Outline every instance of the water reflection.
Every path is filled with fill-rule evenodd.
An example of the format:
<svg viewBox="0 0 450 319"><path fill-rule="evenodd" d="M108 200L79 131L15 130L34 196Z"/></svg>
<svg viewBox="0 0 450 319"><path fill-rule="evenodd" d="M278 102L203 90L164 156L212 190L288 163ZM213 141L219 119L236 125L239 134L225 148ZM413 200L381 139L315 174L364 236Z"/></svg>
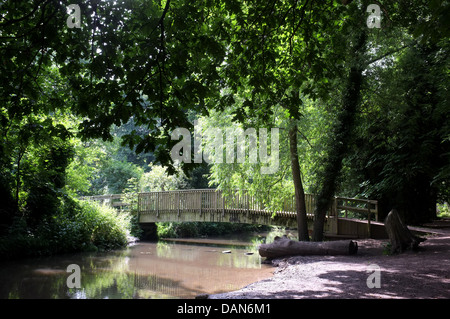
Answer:
<svg viewBox="0 0 450 319"><path fill-rule="evenodd" d="M205 246L169 243L140 243L127 249L105 253L84 253L7 262L0 263L0 298L75 298L79 299L122 298L192 298L201 293L216 293L238 289L252 282L271 276L272 268L262 264L258 254L246 255L247 250L243 248ZM81 270L81 289L67 288L66 280L70 274L65 271L70 264L78 264ZM231 253L221 253L225 250L231 250Z"/></svg>

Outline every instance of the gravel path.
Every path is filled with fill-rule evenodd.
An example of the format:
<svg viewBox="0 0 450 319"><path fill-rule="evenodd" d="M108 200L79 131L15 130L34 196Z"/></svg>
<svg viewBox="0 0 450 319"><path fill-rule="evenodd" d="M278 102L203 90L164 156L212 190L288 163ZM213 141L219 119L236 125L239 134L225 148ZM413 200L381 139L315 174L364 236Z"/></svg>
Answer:
<svg viewBox="0 0 450 319"><path fill-rule="evenodd" d="M357 255L349 256L297 256L271 261L275 267L273 277L249 285L240 290L222 294L210 295L210 299L244 299L311 298L404 298L450 298L450 233L444 231L430 237L424 242L420 244L418 252L407 251L399 255L388 255L384 253L387 240L357 240L359 249ZM369 288L367 282L372 285L377 283L376 277L379 273L380 287Z"/></svg>

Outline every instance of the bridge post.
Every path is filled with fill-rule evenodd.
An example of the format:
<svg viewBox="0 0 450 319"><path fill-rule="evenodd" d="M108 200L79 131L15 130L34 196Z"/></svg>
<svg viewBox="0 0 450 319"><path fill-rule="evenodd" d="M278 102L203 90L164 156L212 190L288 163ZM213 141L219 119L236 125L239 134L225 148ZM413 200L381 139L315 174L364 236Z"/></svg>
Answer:
<svg viewBox="0 0 450 319"><path fill-rule="evenodd" d="M332 211L331 211L333 216L334 224L333 230L337 236L339 233L339 225L337 209L337 197L334 197L334 199L332 205Z"/></svg>
<svg viewBox="0 0 450 319"><path fill-rule="evenodd" d="M176 195L177 199L177 217L181 216L180 215L180 193L181 192L177 191L177 197Z"/></svg>
<svg viewBox="0 0 450 319"><path fill-rule="evenodd" d="M379 221L378 216L378 201L375 201L374 206L375 221L377 222Z"/></svg>
<svg viewBox="0 0 450 319"><path fill-rule="evenodd" d="M160 203L159 198L159 192L157 192L156 195L156 216L159 217L159 207Z"/></svg>
<svg viewBox="0 0 450 319"><path fill-rule="evenodd" d="M200 216L202 216L202 201L203 191L200 190L198 193L199 195L199 204Z"/></svg>
<svg viewBox="0 0 450 319"><path fill-rule="evenodd" d="M226 216L225 215L225 196L224 198L223 193L221 190L222 200L222 217Z"/></svg>
<svg viewBox="0 0 450 319"><path fill-rule="evenodd" d="M246 216L247 221L249 218L249 205L250 203L248 190L245 190L245 196L247 209Z"/></svg>

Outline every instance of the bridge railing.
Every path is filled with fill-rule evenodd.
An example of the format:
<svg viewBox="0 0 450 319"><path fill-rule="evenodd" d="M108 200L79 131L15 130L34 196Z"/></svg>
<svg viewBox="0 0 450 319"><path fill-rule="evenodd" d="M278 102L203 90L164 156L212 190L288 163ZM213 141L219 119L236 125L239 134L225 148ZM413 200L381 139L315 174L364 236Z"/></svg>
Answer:
<svg viewBox="0 0 450 319"><path fill-rule="evenodd" d="M213 220L256 223L271 225L282 225L295 228L296 222L295 196L284 199L278 203L279 209L275 211L269 208L265 203L270 202L270 194L266 193L263 201L262 194L254 196L247 191L224 192L216 189L190 189L188 190L162 191L137 194L138 210L139 218L145 222L166 221L202 221ZM378 222L378 202L374 200L339 197L335 197L331 204L327 214L327 233L336 236L366 236L371 237L371 223L372 217ZM114 195L88 196L81 199L92 200L121 209L126 209L130 205L123 202L119 193ZM316 195L305 194L306 210L310 226L314 216ZM362 225L367 219L367 229ZM208 218L207 213L212 213Z"/></svg>
<svg viewBox="0 0 450 319"><path fill-rule="evenodd" d="M375 221L378 222L378 201L374 200L366 199L362 199L342 197L336 197L333 204L335 208L337 218L336 229L336 233L339 233L340 227L346 227L345 224L340 226L339 227L340 221L345 222L343 218L347 219L350 217L353 221L356 219L367 220L367 234L370 239L372 236L372 229L371 224L372 216L374 216ZM352 214L349 217L349 211Z"/></svg>
<svg viewBox="0 0 450 319"><path fill-rule="evenodd" d="M352 212L363 216L362 220L363 219L367 219L370 224L370 221L374 215L375 221L378 221L378 201L374 200L366 199L362 199L342 197L335 197L335 203L338 217L348 218L348 212ZM354 213L351 217L354 218Z"/></svg>
<svg viewBox="0 0 450 319"><path fill-rule="evenodd" d="M158 216L160 212L177 212L178 216L183 212L223 212L226 210L232 210L237 213L239 212L248 213L258 213L265 212L286 217L294 217L296 213L295 202L295 196L284 199L279 210L273 211L268 209L264 203L256 197L251 195L247 190L234 192L231 196L224 193L223 191L214 189L190 189L186 190L163 191L138 194L138 212L156 212ZM348 218L348 212L354 213L349 218L355 218L355 213L370 221L373 215L376 222L378 220L378 203L376 200L349 198L344 197L335 197L327 216L334 216ZM121 194L113 194L109 195L85 196L79 198L83 200L92 200L116 208L125 209L131 204L123 202ZM305 194L305 198L306 210L308 218L312 219L314 215L316 196L311 194Z"/></svg>
<svg viewBox="0 0 450 319"><path fill-rule="evenodd" d="M247 190L237 191L231 194L215 189L191 189L187 190L165 191L158 192L138 193L138 211L144 213L156 212L157 216L162 212L177 212L178 216L183 212L219 212L232 211L236 213L261 213L274 214L287 217L294 217L296 213L294 196L283 200L279 209L274 211L269 209L266 204L269 201L268 194L265 202L250 194ZM306 209L308 217L312 219L314 214L315 200L315 196L310 194L305 194ZM333 214L333 210L330 208L329 216Z"/></svg>

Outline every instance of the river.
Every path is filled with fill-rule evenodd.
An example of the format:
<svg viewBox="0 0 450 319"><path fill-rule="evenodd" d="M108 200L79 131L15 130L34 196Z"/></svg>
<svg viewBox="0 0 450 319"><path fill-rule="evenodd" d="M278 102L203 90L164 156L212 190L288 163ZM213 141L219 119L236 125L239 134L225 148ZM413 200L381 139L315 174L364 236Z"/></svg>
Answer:
<svg viewBox="0 0 450 319"><path fill-rule="evenodd" d="M245 243L227 239L214 240L202 239L191 242L173 242L169 241L151 242L139 242L123 249L108 252L80 253L0 262L0 298L26 299L30 298L51 299L115 299L148 298L158 299L193 298L200 294L210 294L237 290L253 282L270 277L273 271L271 266L264 264L255 248L245 247ZM68 283L75 283L76 272L67 271L70 264L79 266L79 279L80 287L69 288Z"/></svg>

